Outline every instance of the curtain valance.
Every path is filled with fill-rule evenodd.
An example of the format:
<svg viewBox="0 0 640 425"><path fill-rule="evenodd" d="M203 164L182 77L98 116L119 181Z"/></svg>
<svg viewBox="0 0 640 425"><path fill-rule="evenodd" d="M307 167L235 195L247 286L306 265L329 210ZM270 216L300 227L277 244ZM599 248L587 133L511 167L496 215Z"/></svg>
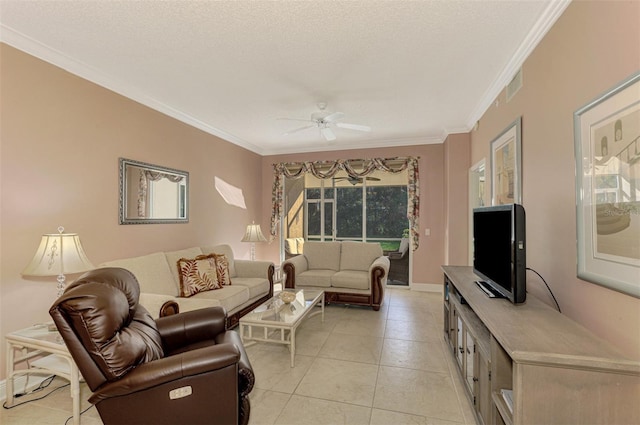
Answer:
<svg viewBox="0 0 640 425"><path fill-rule="evenodd" d="M392 158L356 159L346 160L305 162L283 163L273 164L274 172L274 178L272 190L272 212L270 232L272 241L277 234L278 226L283 209L284 178L302 178L307 172L317 178L324 179L332 178L341 170L346 172L349 177L358 178L364 177L378 170L393 173L398 173L407 170L408 177L407 194L408 192L407 218L409 222L410 236L413 250L417 249L419 244L419 181L418 158L414 157Z"/></svg>
<svg viewBox="0 0 640 425"><path fill-rule="evenodd" d="M137 207L138 213L138 217L144 218L148 216L147 214L148 182L151 181L158 181L164 178L174 183L178 183L183 180L183 176L181 176L148 170L144 170L140 175L139 179L138 196L138 203Z"/></svg>

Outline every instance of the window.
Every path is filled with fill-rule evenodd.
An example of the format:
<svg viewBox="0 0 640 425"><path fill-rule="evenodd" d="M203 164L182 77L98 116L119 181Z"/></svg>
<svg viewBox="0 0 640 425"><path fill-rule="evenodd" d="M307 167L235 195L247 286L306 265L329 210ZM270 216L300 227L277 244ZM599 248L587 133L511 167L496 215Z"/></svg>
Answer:
<svg viewBox="0 0 640 425"><path fill-rule="evenodd" d="M335 240L355 240L381 243L384 250L396 250L405 231L409 226L407 218L407 193L406 176L391 175L380 173L366 179L351 179L338 175L331 179L320 179L310 176L305 177L304 204L305 239L310 240L326 241Z"/></svg>

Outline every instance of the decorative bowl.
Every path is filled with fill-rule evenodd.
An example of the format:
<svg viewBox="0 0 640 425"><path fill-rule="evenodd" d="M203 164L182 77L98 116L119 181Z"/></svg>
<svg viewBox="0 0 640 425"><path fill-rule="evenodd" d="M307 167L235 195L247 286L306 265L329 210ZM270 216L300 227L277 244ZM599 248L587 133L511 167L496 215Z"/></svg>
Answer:
<svg viewBox="0 0 640 425"><path fill-rule="evenodd" d="M290 303L296 299L296 294L292 292L288 292L284 291L286 292L281 292L279 296L282 301L286 304L288 304Z"/></svg>

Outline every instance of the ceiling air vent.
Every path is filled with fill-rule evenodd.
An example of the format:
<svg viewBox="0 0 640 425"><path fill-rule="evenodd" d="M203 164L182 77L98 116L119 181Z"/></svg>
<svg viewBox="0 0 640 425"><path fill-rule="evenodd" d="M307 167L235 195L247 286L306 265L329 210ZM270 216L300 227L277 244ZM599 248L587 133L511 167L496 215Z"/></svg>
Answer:
<svg viewBox="0 0 640 425"><path fill-rule="evenodd" d="M522 86L523 82L522 73L522 68L520 68L515 75L511 81L507 84L506 89L506 101L509 102Z"/></svg>

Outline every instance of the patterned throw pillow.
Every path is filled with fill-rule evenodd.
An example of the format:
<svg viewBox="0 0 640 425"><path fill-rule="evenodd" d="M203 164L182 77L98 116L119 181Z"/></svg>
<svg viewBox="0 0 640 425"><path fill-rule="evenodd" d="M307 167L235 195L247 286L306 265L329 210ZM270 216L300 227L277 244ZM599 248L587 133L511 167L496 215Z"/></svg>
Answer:
<svg viewBox="0 0 640 425"><path fill-rule="evenodd" d="M213 290L221 288L218 277L215 254L197 256L195 259L189 259L183 258L179 259L177 263L180 277L180 296L185 297L189 297L203 291Z"/></svg>
<svg viewBox="0 0 640 425"><path fill-rule="evenodd" d="M210 254L215 257L215 261L218 281L221 286L230 285L232 284L230 275L228 258L223 254L214 254Z"/></svg>

